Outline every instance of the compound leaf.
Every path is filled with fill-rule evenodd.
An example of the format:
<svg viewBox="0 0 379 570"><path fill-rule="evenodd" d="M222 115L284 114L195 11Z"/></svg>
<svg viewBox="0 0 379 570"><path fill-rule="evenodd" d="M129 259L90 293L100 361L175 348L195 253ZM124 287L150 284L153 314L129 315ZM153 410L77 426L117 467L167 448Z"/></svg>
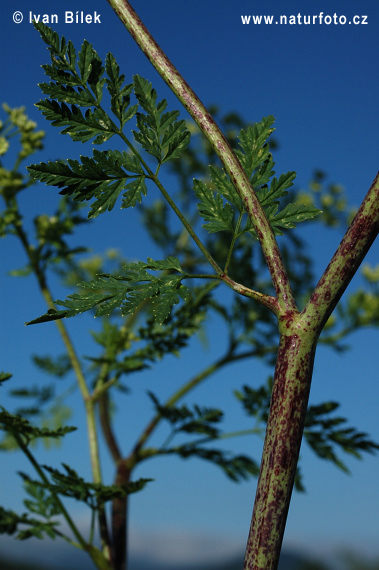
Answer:
<svg viewBox="0 0 379 570"><path fill-rule="evenodd" d="M101 151L94 150L93 158L81 157L82 164L75 160L61 161L37 164L27 167L33 177L47 184L62 188L61 194L74 196L75 201L86 201L95 198L88 216L92 218L103 212L112 210L119 195L125 188L129 189L123 194L124 200L122 204L123 208L131 206L141 199L142 194L146 195L147 190L143 175L133 173L143 172L138 160L125 152L113 151ZM126 169L130 169L133 174L127 174ZM128 184L129 179L133 181Z"/></svg>
<svg viewBox="0 0 379 570"><path fill-rule="evenodd" d="M211 233L222 231L234 231L233 218L233 211L229 203L224 203L222 196L216 192L216 194L204 183L198 180L194 180L194 191L198 200L197 207L200 214L206 222L203 226Z"/></svg>
<svg viewBox="0 0 379 570"><path fill-rule="evenodd" d="M179 407L173 406L165 406L161 404L155 395L149 392L149 395L153 402L158 413L170 423L173 427L175 432L197 433L206 435L212 438L217 438L219 435L219 430L213 425L220 422L223 417L223 412L218 409L205 407L201 407L196 405L190 410L185 404Z"/></svg>
<svg viewBox="0 0 379 570"><path fill-rule="evenodd" d="M76 430L77 428L70 426L61 427L54 430L46 428L41 428L34 426L26 419L18 415L12 414L10 413L2 407L0 407L0 429L10 433L24 436L28 443L34 439L47 437L58 438L65 436L66 434Z"/></svg>
<svg viewBox="0 0 379 570"><path fill-rule="evenodd" d="M190 138L190 134L186 127L185 121L181 120L178 121L179 111L164 112L167 106L166 99L157 103L157 93L152 87L151 83L136 74L134 77L134 90L139 103L146 113L137 113L137 123L138 131L133 131L134 137L148 153L155 157L160 164L171 159L179 157L188 144Z"/></svg>
<svg viewBox="0 0 379 570"><path fill-rule="evenodd" d="M120 120L121 129L126 122L126 121L132 118L138 109L138 105L135 105L127 111L130 101L130 95L133 88L133 84L122 86L125 80L125 76L120 74L120 70L115 58L112 53L108 53L105 65L107 76L106 83L108 91L111 97L111 108L116 117Z"/></svg>
<svg viewBox="0 0 379 570"><path fill-rule="evenodd" d="M53 126L65 127L60 134L67 134L75 141L87 142L94 138L94 144L101 144L109 139L115 134L115 130L110 119L104 111L97 109L93 111L87 109L84 116L77 105L72 105L71 109L64 103L59 103L56 101L44 100L36 104L46 118L51 122Z"/></svg>
<svg viewBox="0 0 379 570"><path fill-rule="evenodd" d="M133 207L138 203L142 203L142 196L147 196L147 188L144 176L140 176L131 182L126 185L127 191L123 194L122 209L126 208Z"/></svg>
<svg viewBox="0 0 379 570"><path fill-rule="evenodd" d="M248 479L251 476L257 476L259 473L259 467L256 462L247 456L243 455L235 455L216 449L208 449L203 447L193 446L190 444L171 449L169 452L179 454L182 458L197 457L210 462L220 467L230 480L237 482Z"/></svg>
<svg viewBox="0 0 379 570"><path fill-rule="evenodd" d="M129 264L124 267L123 273L118 275L102 274L92 281L79 283L82 292L69 295L65 301L58 300L54 303L66 309L58 311L51 309L44 315L27 323L34 324L65 318L72 317L89 310L96 309L96 316L110 315L116 308L120 308L123 315L133 312L139 307L142 302L150 301L154 318L158 323L162 323L168 316L173 305L179 303L180 299L187 299L190 290L181 283L185 275L177 259L171 257L166 260L160 261L155 261L149 258L147 263L139 262ZM157 271L163 270L166 272L172 270L180 272L179 275L163 273L157 276L149 273L148 268Z"/></svg>
<svg viewBox="0 0 379 570"><path fill-rule="evenodd" d="M211 177L212 182L215 186L220 194L229 202L232 204L241 212L244 210L241 200L230 179L226 174L224 170L211 165L210 167Z"/></svg>
<svg viewBox="0 0 379 570"><path fill-rule="evenodd" d="M33 537L41 539L46 535L54 539L58 533L56 527L59 523L55 521L41 521L40 519L32 518L26 513L19 515L13 511L0 507L0 534L16 535L16 539L23 540ZM23 530L19 530L19 525L30 527Z"/></svg>
<svg viewBox="0 0 379 570"><path fill-rule="evenodd" d="M264 118L259 122L240 131L239 137L241 150L237 149L236 153L244 169L249 177L251 177L254 171L270 157L268 144L267 146L266 141L275 129L272 126L275 120L273 116L269 116Z"/></svg>
<svg viewBox="0 0 379 570"><path fill-rule="evenodd" d="M292 204L288 204L285 208L276 214L270 217L270 222L276 235L282 235L281 228L287 229L296 227L296 224L305 221L313 219L321 213L321 211L315 207L311 205Z"/></svg>

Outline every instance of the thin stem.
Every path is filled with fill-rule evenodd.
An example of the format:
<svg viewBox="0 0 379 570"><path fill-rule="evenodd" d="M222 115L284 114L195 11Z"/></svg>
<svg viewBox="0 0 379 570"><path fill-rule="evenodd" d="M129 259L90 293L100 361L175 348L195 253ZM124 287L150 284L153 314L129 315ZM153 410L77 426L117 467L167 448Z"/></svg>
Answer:
<svg viewBox="0 0 379 570"><path fill-rule="evenodd" d="M117 441L113 430L109 412L109 396L108 391L104 391L99 401L99 411L100 421L104 437L106 441L108 449L112 457L115 464L116 464L122 459L122 455Z"/></svg>
<svg viewBox="0 0 379 570"><path fill-rule="evenodd" d="M187 220L170 196L159 179L158 176L160 166L159 164L156 171L154 174L138 152L123 133L119 133L122 139L132 151L138 159L145 169L148 176L156 185L172 209L179 219L186 230L205 257L217 273L221 273L221 269L212 257L197 235L192 226Z"/></svg>
<svg viewBox="0 0 379 570"><path fill-rule="evenodd" d="M246 174L223 134L205 107L168 58L146 28L127 0L107 0L126 27L136 42L155 68L195 121L209 141L218 156L245 206L247 212L252 222L263 251L279 302L281 310L297 310L287 274L270 224Z"/></svg>
<svg viewBox="0 0 379 570"><path fill-rule="evenodd" d="M50 491L61 513L65 519L69 527L77 540L76 546L84 550L87 550L87 544L64 506L58 495L54 491ZM12 431L12 434L16 441L19 447L24 453L46 487L49 489L50 483L47 477L21 437L16 432Z"/></svg>
<svg viewBox="0 0 379 570"><path fill-rule="evenodd" d="M280 308L278 302L276 298L253 290L247 287L236 282L225 273L221 273L220 275L198 274L190 274L183 276L183 279L189 279L193 278L202 279L216 279L222 281L237 293L241 295L258 301L269 308L277 317L280 313Z"/></svg>
<svg viewBox="0 0 379 570"><path fill-rule="evenodd" d="M224 273L228 275L228 271L231 258L235 243L238 237L238 233L241 222L243 217L243 213L240 213L234 232L227 256L226 262L224 268Z"/></svg>
<svg viewBox="0 0 379 570"><path fill-rule="evenodd" d="M86 542L80 533L56 492L50 491L59 509L78 542L75 543L65 536L60 533L60 536L72 544L88 552L96 567L102 570L112 570L110 564L102 552L91 544ZM19 435L13 432L13 434L20 448L25 454L38 474L40 478L47 488L49 487L49 480L32 454Z"/></svg>
<svg viewBox="0 0 379 570"><path fill-rule="evenodd" d="M164 197L170 206L178 217L185 228L204 256L215 271L218 274L222 273L222 270L216 262L212 257L197 235L193 229L191 225L186 219L169 195L163 186L158 179L154 176L154 181Z"/></svg>
<svg viewBox="0 0 379 570"><path fill-rule="evenodd" d="M358 268L376 237L379 230L379 173L378 173L352 222L333 257L312 294L303 312L304 320L312 321L312 327L320 331L326 322Z"/></svg>
<svg viewBox="0 0 379 570"><path fill-rule="evenodd" d="M244 353L234 354L231 348L224 357L222 357L207 367L200 373L196 375L184 384L167 399L164 405L166 407L172 407L181 399L219 369L226 365L236 361L252 357L256 355L257 351L253 349ZM138 457L140 451L157 427L160 422L163 418L160 414L156 414L156 415L147 426L139 438L130 456L130 459ZM271 349L267 349L267 353L270 352L276 351L276 347ZM258 355L262 355L260 350Z"/></svg>
<svg viewBox="0 0 379 570"><path fill-rule="evenodd" d="M174 392L171 397L167 399L164 405L166 407L172 407L189 392L224 365L231 361L230 356L226 355L207 367L200 373L196 375ZM141 449L155 430L162 419L162 415L157 413L147 426L139 438L130 456L131 457L138 457Z"/></svg>
<svg viewBox="0 0 379 570"><path fill-rule="evenodd" d="M220 278L224 282L237 293L260 302L268 308L278 317L281 312L280 304L278 299L274 297L252 290L232 280L229 276L225 274L221 274Z"/></svg>
<svg viewBox="0 0 379 570"><path fill-rule="evenodd" d="M77 379L78 385L86 407L87 429L92 470L93 480L96 483L102 483L100 464L99 449L94 406L82 369L80 362L68 332L63 322L59 320L55 322L70 360L73 369ZM43 297L46 303L49 308L55 308L51 294L47 284L45 275L39 264L33 249L22 226L21 220L17 220L13 225L17 235L21 242L27 255L35 275ZM99 511L99 516L101 536L104 549L109 555L109 539L104 507L100 506ZM18 203L14 196L12 200L12 205L18 209Z"/></svg>

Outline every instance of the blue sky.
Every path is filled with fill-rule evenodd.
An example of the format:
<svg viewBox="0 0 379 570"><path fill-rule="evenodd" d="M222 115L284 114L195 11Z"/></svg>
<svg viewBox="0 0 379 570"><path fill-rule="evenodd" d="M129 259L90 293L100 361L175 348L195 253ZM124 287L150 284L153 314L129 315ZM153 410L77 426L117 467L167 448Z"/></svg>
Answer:
<svg viewBox="0 0 379 570"><path fill-rule="evenodd" d="M351 204L359 205L378 171L379 124L378 101L379 6L376 1L283 2L276 0L263 7L263 2L196 0L190 2L137 0L132 4L158 42L205 104L217 103L222 112L237 111L250 123L270 114L276 117L276 136L281 146L275 156L278 173L296 169L298 186L306 186L315 168L326 170L330 181L344 185ZM0 5L0 43L2 56L1 100L13 106L26 105L29 116L47 131L45 150L32 162L64 157L77 157L84 149L50 128L33 104L42 97L37 84L45 79L40 66L49 61L48 51L29 21L29 14L58 14L59 23L52 26L78 47L85 37L103 58L111 50L127 78L137 73L153 81L160 95L177 108L174 98L128 34L105 0L77 0L74 5L37 0L21 0ZM238 546L246 541L255 489L255 480L235 486L214 468L200 463L166 459L148 463L139 474L157 479L146 492L132 498L131 518L134 534L172 531L227 536ZM324 550L341 546L357 546L379 555L377 540L379 501L377 483L379 472L378 458L368 456L361 462L347 460L352 476L345 475L302 448L303 466L307 494L293 496L284 544ZM355 426L379 440L377 364L374 359L378 342L378 330L368 329L350 338L352 350L343 357L321 348L317 354L311 401L340 400L342 413ZM1 243L2 368L14 372L14 387L30 378L33 383L37 372L30 366L29 353L45 351L59 341L53 326L24 328L23 322L46 311L33 279L16 281L4 277L7 271L24 264L18 244L9 239ZM96 224L81 229L78 237L100 250L122 243L125 255L143 259L152 254L146 241L132 239L138 229L138 215L124 211L101 216ZM208 352L202 352L197 343L177 361L168 358L159 369L162 399L172 391L179 369L192 375L219 353L220 348L214 322ZM247 363L222 373L192 399L231 408L231 421L240 419L229 394L251 370ZM367 24L242 25L241 15L306 15L320 15L328 16L366 16ZM11 474L25 467L22 458L15 455L2 459L0 502L11 508L20 506L19 481ZM125 400L123 417L131 417L135 426L126 427L130 439L150 416L144 393L152 382L147 375L135 388L135 399ZM339 233L326 230L316 235L305 229L319 276L342 238ZM42 461L54 464L74 458L78 469L86 470L86 436L84 431L68 446L47 456L41 451ZM39 187L23 201L24 212L31 216L44 209L51 211L57 199L56 190ZM74 24L64 23L65 9L100 15L100 24ZM258 459L262 443L257 439L232 442L238 452L249 452ZM74 338L81 342L86 321L68 323ZM372 264L378 263L379 246L375 244L367 257ZM269 371L255 363L253 374L264 378ZM23 21L17 25L12 19L16 10L23 14ZM105 475L111 479L112 469L106 464ZM120 430L126 429L125 420L119 420ZM80 420L80 405L73 420ZM350 290L360 281L357 277Z"/></svg>

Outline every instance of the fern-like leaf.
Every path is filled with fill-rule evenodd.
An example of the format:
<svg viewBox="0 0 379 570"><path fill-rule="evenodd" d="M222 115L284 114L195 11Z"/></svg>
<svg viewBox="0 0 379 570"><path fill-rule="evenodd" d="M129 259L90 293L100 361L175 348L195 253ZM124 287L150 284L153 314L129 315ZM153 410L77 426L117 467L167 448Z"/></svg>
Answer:
<svg viewBox="0 0 379 570"><path fill-rule="evenodd" d="M182 279L186 276L177 259L171 257L166 260L160 261L155 261L149 258L146 263L140 262L125 265L123 273L118 275L102 274L92 281L80 283L79 286L83 292L73 294L63 301L59 300L54 303L66 308L58 311L51 309L44 315L26 324L35 324L65 318L72 317L89 310L96 309L96 316L110 315L118 307L123 315L134 312L143 302L150 301L154 318L158 323L162 323L169 315L173 305L179 303L180 299L186 299L189 294L188 288L182 284ZM165 273L158 275L154 275L148 272L149 268L155 271L178 271L179 275Z"/></svg>

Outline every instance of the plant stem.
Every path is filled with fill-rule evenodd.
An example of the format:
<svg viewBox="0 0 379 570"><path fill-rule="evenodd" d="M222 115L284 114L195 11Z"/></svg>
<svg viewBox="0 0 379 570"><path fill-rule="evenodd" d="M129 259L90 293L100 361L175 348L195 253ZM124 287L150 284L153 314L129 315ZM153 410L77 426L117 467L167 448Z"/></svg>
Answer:
<svg viewBox="0 0 379 570"><path fill-rule="evenodd" d="M60 499L58 495L54 491L50 491L60 511L67 523L73 534L78 542L76 545L80 548L86 550L87 546L86 542L80 533ZM44 484L48 488L50 483L48 479L33 455L29 450L23 439L19 434L12 432L12 434L16 441L19 447L24 453Z"/></svg>
<svg viewBox="0 0 379 570"><path fill-rule="evenodd" d="M286 271L270 224L244 170L223 134L205 107L168 58L146 28L127 0L107 0L126 27L136 42L155 68L195 121L209 141L218 156L245 206L247 212L252 222L263 251L279 302L282 310L296 310L296 305Z"/></svg>
<svg viewBox="0 0 379 570"><path fill-rule="evenodd" d="M112 423L110 418L109 403L109 395L108 391L104 391L104 392L99 399L99 416L103 434L107 444L108 449L111 455L113 460L116 465L122 459L122 455L117 441L113 430Z"/></svg>
<svg viewBox="0 0 379 570"><path fill-rule="evenodd" d="M310 336L301 320L297 317L287 321L281 336L275 372L273 389L259 478L244 564L244 570L277 570L281 547L295 476L307 409L317 335Z"/></svg>
<svg viewBox="0 0 379 570"><path fill-rule="evenodd" d="M222 269L217 264L192 228L191 224L187 221L185 217L168 194L165 189L156 176L154 176L153 179L155 183L170 206L178 217L185 228L204 256L215 271L218 275L222 273Z"/></svg>
<svg viewBox="0 0 379 570"><path fill-rule="evenodd" d="M127 566L128 546L128 494L124 497L117 498L112 501L112 529L113 545L112 552L113 570L125 570ZM118 463L114 484L118 486L126 486L130 480L131 472L135 462L124 459Z"/></svg>
<svg viewBox="0 0 379 570"><path fill-rule="evenodd" d="M107 559L104 556L98 549L85 541L60 499L57 493L50 491L60 511L78 542L74 543L70 540L71 543L87 552L90 556L97 567L101 570L112 570ZM19 448L23 451L45 485L47 489L50 483L47 477L21 437L17 433L13 432L13 435L18 444Z"/></svg>
<svg viewBox="0 0 379 570"><path fill-rule="evenodd" d="M322 276L310 298L303 312L305 318L312 322L312 326L318 328L320 332L361 263L370 247L377 236L379 229L379 172L364 199L358 211L327 268Z"/></svg>
<svg viewBox="0 0 379 570"><path fill-rule="evenodd" d="M230 361L228 354L207 367L200 373L196 375L178 389L164 404L165 407L172 407L189 392L224 365ZM162 419L162 415L157 413L147 426L138 440L132 452L130 457L138 457L142 448Z"/></svg>
<svg viewBox="0 0 379 570"><path fill-rule="evenodd" d="M197 235L192 226L177 206L160 181L158 176L160 165L159 163L156 173L153 173L148 165L123 133L121 131L120 136L140 162L145 169L148 177L153 181L164 197L167 202L179 219L186 230L205 257L213 268L217 274L221 273L221 269L212 257Z"/></svg>
<svg viewBox="0 0 379 570"><path fill-rule="evenodd" d="M279 327L281 334L262 461L244 565L244 570L277 570L282 542L293 487L306 414L312 375L314 357L319 334L377 235L379 227L379 174L375 179L355 217L302 313L290 313L279 319Z"/></svg>
<svg viewBox="0 0 379 570"><path fill-rule="evenodd" d="M62 321L56 321L57 327L68 355L78 383L79 388L86 407L87 429L92 470L93 480L96 483L102 483L100 464L99 449L95 413L95 404L91 397L81 365L73 344L66 327ZM35 254L35 251L30 243L22 225L21 216L18 221L13 224L16 234L21 242L37 280L42 295L46 303L49 308L55 308L52 297L47 283L45 274ZM99 506L99 522L101 538L104 551L109 556L110 552L109 547L109 539L104 506ZM18 203L14 195L11 201L12 206L18 210Z"/></svg>
<svg viewBox="0 0 379 570"><path fill-rule="evenodd" d="M238 237L238 234L243 215L243 213L240 213L237 222L236 227L235 227L232 239L227 256L226 262L224 268L224 273L228 275L228 271L231 258L235 243Z"/></svg>

